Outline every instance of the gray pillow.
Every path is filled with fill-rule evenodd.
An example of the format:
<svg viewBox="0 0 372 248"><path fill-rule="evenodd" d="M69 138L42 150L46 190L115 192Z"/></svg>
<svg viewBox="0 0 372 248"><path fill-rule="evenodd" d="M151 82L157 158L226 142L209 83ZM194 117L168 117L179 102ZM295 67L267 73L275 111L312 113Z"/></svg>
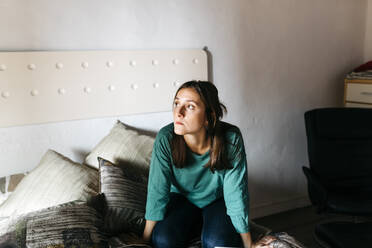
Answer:
<svg viewBox="0 0 372 248"><path fill-rule="evenodd" d="M23 247L36 248L59 247L91 247L104 248L108 247L107 242L107 238L101 230L103 223L103 217L99 212L100 206L105 199L97 197L93 198L87 202L79 200L58 205L19 216L7 223L7 227L0 232L0 247Z"/></svg>
<svg viewBox="0 0 372 248"><path fill-rule="evenodd" d="M104 221L104 230L111 235L115 235L124 232L133 232L138 235L142 235L144 229L145 221L144 217L145 211L147 192L147 177L146 172L141 173L141 171L129 165L122 168L100 157L98 157L100 176L100 192L104 194L106 202L106 205Z"/></svg>

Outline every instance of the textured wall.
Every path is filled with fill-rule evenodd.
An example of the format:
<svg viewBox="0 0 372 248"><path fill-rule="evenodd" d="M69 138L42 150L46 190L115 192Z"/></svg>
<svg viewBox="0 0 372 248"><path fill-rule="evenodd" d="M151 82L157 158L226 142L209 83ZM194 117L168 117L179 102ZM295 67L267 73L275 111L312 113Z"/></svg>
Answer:
<svg viewBox="0 0 372 248"><path fill-rule="evenodd" d="M207 46L212 55L213 79L220 91L220 95L230 111L225 119L239 126L244 136L249 167L249 174L252 209L252 216L259 216L307 204L306 183L301 168L307 161L303 114L308 109L327 106L340 106L342 102L344 74L363 62L366 14L366 0L280 0L203 0L113 0L109 1L89 0L71 0L61 1L39 0L30 1L14 0L1 0L0 5L1 50L131 49L200 48ZM22 127L0 129L0 176L34 167L47 148L52 148L78 161L92 148L114 123L114 118L101 120L79 121ZM150 115L134 115L119 118L136 126L155 131L172 118L170 113L155 113Z"/></svg>

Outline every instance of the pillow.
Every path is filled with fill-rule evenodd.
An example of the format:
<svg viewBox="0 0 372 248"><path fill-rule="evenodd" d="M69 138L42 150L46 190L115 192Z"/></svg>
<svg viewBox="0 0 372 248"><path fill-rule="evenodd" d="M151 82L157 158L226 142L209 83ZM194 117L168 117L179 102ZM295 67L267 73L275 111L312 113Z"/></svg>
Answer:
<svg viewBox="0 0 372 248"><path fill-rule="evenodd" d="M25 173L21 173L19 174L15 174L0 178L0 205L7 199L14 190L19 183L24 177L27 174Z"/></svg>
<svg viewBox="0 0 372 248"><path fill-rule="evenodd" d="M100 191L104 194L106 202L105 221L104 230L108 233L112 235L130 231L135 233L138 235L142 235L144 229L145 221L144 217L145 211L147 192L147 179L146 175L137 173L130 169L129 167L125 170L118 166L100 157L98 158L100 169Z"/></svg>
<svg viewBox="0 0 372 248"><path fill-rule="evenodd" d="M129 163L137 167L146 169L148 170L151 158L151 153L155 138L147 135L141 134L136 130L127 126L118 120L117 122L110 131L108 135L102 139L85 159L85 163L96 168L100 167L96 157L101 157L118 165Z"/></svg>
<svg viewBox="0 0 372 248"><path fill-rule="evenodd" d="M0 217L22 214L38 210L44 208L75 200L86 200L90 196L98 194L98 171L87 166L76 163L56 152L52 150L48 150L42 158L38 166L29 173L18 185L14 192L10 195L8 199L0 205Z"/></svg>
<svg viewBox="0 0 372 248"><path fill-rule="evenodd" d="M11 221L9 221L5 232L0 232L0 247L27 247L31 248L70 247L107 247L106 237L101 230L103 223L102 215L97 211L95 206L88 202L78 200L29 213L28 214L19 216ZM97 203L97 199L92 201Z"/></svg>

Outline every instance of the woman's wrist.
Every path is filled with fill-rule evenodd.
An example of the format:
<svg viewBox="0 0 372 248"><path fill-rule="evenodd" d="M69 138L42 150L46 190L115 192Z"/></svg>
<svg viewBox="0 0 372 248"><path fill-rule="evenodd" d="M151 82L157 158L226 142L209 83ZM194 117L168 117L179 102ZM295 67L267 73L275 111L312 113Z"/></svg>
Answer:
<svg viewBox="0 0 372 248"><path fill-rule="evenodd" d="M142 236L142 240L147 243L150 244L151 240L151 234L153 233L144 232Z"/></svg>
<svg viewBox="0 0 372 248"><path fill-rule="evenodd" d="M156 221L146 220L145 228L142 236L143 241L148 242L146 243L151 243L151 240L152 232L156 224Z"/></svg>
<svg viewBox="0 0 372 248"><path fill-rule="evenodd" d="M254 247L252 245L252 241L250 232L246 232L248 233L240 233L241 239L242 239L243 247L246 248L250 248Z"/></svg>

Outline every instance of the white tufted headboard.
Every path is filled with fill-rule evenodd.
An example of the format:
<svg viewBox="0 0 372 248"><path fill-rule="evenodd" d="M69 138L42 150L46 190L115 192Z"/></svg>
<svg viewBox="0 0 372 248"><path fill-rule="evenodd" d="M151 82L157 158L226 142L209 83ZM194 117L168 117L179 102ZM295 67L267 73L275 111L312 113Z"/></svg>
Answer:
<svg viewBox="0 0 372 248"><path fill-rule="evenodd" d="M175 91L181 83L192 79L208 80L207 52L201 49L183 50L108 51L0 52L0 177L32 170L36 166L47 149L53 149L69 157L77 162L82 162L91 149L106 135L118 119L131 126L150 132L155 132L165 125L172 121L171 107Z"/></svg>
<svg viewBox="0 0 372 248"><path fill-rule="evenodd" d="M164 50L130 51L100 51L16 52L0 52L0 127L7 127L20 125L93 118L138 113L169 111L171 107L172 98L176 90L181 83L194 79L199 80L208 80L207 57L205 50Z"/></svg>

